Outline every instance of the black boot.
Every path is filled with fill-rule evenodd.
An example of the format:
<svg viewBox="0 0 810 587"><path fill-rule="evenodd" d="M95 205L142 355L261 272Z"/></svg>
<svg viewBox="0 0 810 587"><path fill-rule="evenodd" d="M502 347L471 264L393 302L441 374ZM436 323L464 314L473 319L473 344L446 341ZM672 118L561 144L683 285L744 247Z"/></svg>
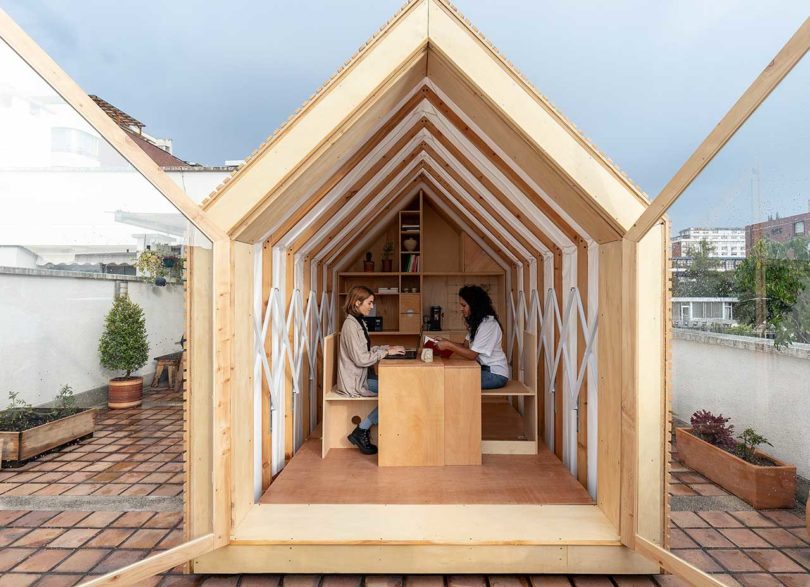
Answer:
<svg viewBox="0 0 810 587"><path fill-rule="evenodd" d="M368 455L377 454L378 451L377 446L371 443L369 431L368 429L363 429L358 425L347 437L348 440L360 450L363 454Z"/></svg>

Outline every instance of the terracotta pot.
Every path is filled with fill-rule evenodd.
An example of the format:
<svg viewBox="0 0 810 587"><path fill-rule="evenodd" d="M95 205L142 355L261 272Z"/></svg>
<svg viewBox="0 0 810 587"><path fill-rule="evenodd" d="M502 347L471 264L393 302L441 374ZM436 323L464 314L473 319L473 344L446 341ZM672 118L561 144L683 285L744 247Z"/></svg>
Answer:
<svg viewBox="0 0 810 587"><path fill-rule="evenodd" d="M143 386L143 377L121 377L110 380L108 386L108 407L111 409L122 409L136 407L142 404Z"/></svg>
<svg viewBox="0 0 810 587"><path fill-rule="evenodd" d="M374 272L374 268L375 264L374 261L364 261L363 264L363 271L366 272Z"/></svg>
<svg viewBox="0 0 810 587"><path fill-rule="evenodd" d="M385 272L391 272L393 267L392 260L393 259L383 259L381 263L382 263L382 271Z"/></svg>
<svg viewBox="0 0 810 587"><path fill-rule="evenodd" d="M757 455L769 459L776 466L760 466L749 463L730 453L698 438L692 434L690 429L679 427L676 431L677 448L679 459L686 466L693 469L748 503L757 509L790 508L794 507L796 486L796 467L784 463L765 453L757 451Z"/></svg>

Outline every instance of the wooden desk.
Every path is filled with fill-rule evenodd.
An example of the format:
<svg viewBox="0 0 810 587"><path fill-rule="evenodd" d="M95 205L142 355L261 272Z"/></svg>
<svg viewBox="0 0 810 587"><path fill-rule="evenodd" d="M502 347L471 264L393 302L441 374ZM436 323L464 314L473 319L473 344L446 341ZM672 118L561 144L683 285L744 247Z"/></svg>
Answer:
<svg viewBox="0 0 810 587"><path fill-rule="evenodd" d="M480 367L476 361L436 358L433 363L425 363L420 360L382 360L378 367L380 391L379 399L378 466L414 466L481 465L481 408Z"/></svg>

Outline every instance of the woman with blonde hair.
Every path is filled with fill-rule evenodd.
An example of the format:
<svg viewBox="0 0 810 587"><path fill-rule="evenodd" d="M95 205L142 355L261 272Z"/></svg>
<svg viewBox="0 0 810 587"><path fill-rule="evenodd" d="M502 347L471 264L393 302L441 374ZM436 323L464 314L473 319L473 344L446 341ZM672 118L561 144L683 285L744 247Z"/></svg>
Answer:
<svg viewBox="0 0 810 587"><path fill-rule="evenodd" d="M347 316L341 328L340 345L338 363L336 393L353 397L375 397L379 391L378 378L369 369L386 356L404 354L405 350L403 346L372 346L366 324L361 318L368 316L374 307L374 293L366 286L355 286L348 292L345 309ZM369 455L377 453L377 447L370 442L370 427L378 423L378 409L374 409L346 438L363 453Z"/></svg>

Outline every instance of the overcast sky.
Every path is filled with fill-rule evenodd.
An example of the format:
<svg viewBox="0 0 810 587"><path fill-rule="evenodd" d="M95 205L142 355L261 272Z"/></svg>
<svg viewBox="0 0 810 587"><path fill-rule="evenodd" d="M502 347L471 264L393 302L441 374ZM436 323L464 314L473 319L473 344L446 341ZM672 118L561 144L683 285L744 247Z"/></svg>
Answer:
<svg viewBox="0 0 810 587"><path fill-rule="evenodd" d="M88 92L98 95L145 123L148 134L174 138L175 153L183 159L209 164L245 158L371 36L401 6L400 0L325 0L321 1L233 0L226 2L182 0L0 0L1 6ZM712 0L577 2L511 0L458 0L457 6L570 120L653 198L661 188L809 14L807 0L777 2ZM806 211L810 194L810 118L807 105L810 92L810 66L806 58L745 129L671 212L676 230L691 225L742 225L776 212L785 215ZM760 202L752 198L753 169L758 169Z"/></svg>

